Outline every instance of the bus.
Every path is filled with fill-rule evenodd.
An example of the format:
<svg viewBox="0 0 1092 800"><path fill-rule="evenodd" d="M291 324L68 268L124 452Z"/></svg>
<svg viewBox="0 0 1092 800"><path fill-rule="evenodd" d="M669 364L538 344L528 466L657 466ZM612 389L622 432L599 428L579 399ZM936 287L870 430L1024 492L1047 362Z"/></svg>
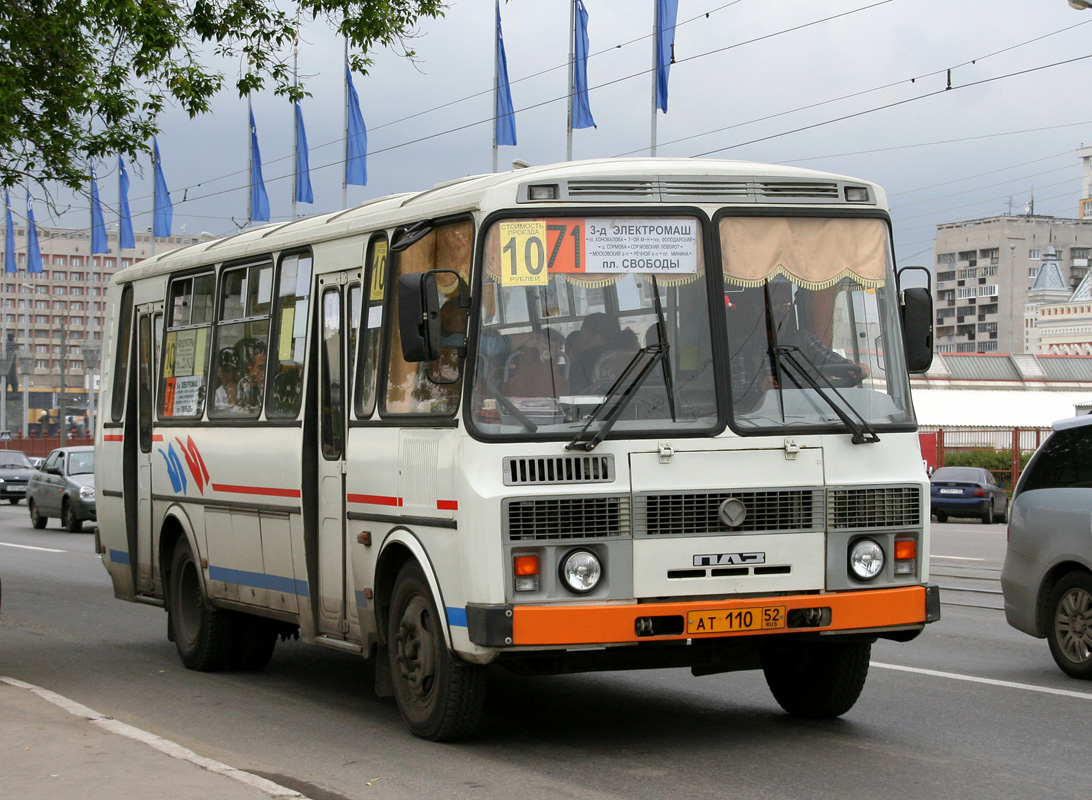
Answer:
<svg viewBox="0 0 1092 800"><path fill-rule="evenodd" d="M118 598L163 608L182 663L193 670L262 669L286 636L375 660L376 692L393 697L411 733L436 741L465 738L481 720L488 672L502 667L526 676L676 666L701 675L760 668L779 706L794 716L831 718L848 712L863 690L874 640L910 641L939 616L939 591L929 580L929 499L908 379L932 359L932 301L919 276L896 270L884 191L870 182L809 170L729 161L660 158L591 160L470 177L324 215L256 228L160 254L115 274L110 287L97 444L98 547Z"/></svg>

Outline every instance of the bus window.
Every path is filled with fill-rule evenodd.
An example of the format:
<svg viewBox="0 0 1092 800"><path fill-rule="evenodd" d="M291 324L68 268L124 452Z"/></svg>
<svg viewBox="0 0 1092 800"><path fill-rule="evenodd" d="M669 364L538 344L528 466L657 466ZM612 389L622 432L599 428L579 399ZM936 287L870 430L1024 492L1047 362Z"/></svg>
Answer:
<svg viewBox="0 0 1092 800"><path fill-rule="evenodd" d="M376 400L376 376L383 315L384 288L387 274L388 243L385 237L375 237L369 245L365 283L367 287L367 309L364 315L365 332L362 338L358 370L358 386L356 394L356 413L359 418L369 417L374 412Z"/></svg>
<svg viewBox="0 0 1092 800"><path fill-rule="evenodd" d="M271 262L224 269L222 274L221 304L217 324L215 371L213 378L213 401L209 416L257 416L261 412L268 344L269 318L273 286L273 266Z"/></svg>
<svg viewBox="0 0 1092 800"><path fill-rule="evenodd" d="M121 421L124 410L127 380L128 376L127 371L129 349L132 336L133 300L133 291L131 286L126 286L123 291L122 297L118 310L118 319L117 338L115 344L115 357L111 405L111 419L115 422Z"/></svg>
<svg viewBox="0 0 1092 800"><path fill-rule="evenodd" d="M408 362L403 359L400 336L397 326L392 326L384 413L391 415L413 414L450 415L456 410L461 382L457 379L460 368L457 341L460 327L465 331L466 313L458 307L459 280L448 271L437 275L437 288L441 309L442 355L436 362ZM422 238L397 254L390 285L396 285L399 276L439 269L456 271L464 282L468 280L472 254L473 225L469 220L436 227ZM390 319L398 319L397 296L396 292L391 299Z"/></svg>
<svg viewBox="0 0 1092 800"><path fill-rule="evenodd" d="M208 358L213 302L214 276L211 271L200 275L192 275L172 281L169 290L169 319L164 344L160 396L162 400L160 415L163 419L192 418L201 416L205 397L205 375Z"/></svg>
<svg viewBox="0 0 1092 800"><path fill-rule="evenodd" d="M275 330L273 334L274 347L269 352L269 373L271 377L268 393L266 415L270 419L293 419L298 416L302 400L302 376L306 347L307 310L312 278L312 256L308 253L298 253L282 257L274 318Z"/></svg>

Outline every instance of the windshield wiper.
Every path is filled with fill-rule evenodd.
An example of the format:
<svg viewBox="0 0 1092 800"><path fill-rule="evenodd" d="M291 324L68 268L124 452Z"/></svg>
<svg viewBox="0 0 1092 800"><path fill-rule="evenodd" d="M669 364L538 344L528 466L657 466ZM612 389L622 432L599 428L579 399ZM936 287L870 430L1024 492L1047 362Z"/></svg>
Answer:
<svg viewBox="0 0 1092 800"><path fill-rule="evenodd" d="M841 394L823 373L805 354L799 347L786 345L781 345L771 348L781 372L786 364L822 398L852 432L852 444L874 443L880 441L877 431ZM828 394L828 390L834 393L836 400ZM821 385L816 376L826 385Z"/></svg>
<svg viewBox="0 0 1092 800"><path fill-rule="evenodd" d="M657 364L663 359L669 350L665 342L646 346L637 351L599 404L591 413L585 425L566 446L566 450L581 449L585 451L591 451L605 438ZM585 439L590 427L602 417L603 423L593 435Z"/></svg>
<svg viewBox="0 0 1092 800"><path fill-rule="evenodd" d="M668 348L667 328L656 275L652 274L652 282L654 293L654 307L656 314L656 323L659 343L664 347L665 356ZM660 359L670 415L673 422L677 421L675 401L671 371L671 366L666 356Z"/></svg>

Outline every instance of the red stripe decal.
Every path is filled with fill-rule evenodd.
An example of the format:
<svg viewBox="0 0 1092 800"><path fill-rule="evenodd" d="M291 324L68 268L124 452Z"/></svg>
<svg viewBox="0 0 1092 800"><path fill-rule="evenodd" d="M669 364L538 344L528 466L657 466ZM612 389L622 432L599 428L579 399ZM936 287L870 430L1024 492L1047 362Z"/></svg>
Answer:
<svg viewBox="0 0 1092 800"><path fill-rule="evenodd" d="M115 434L104 434L103 440L107 442L120 442L124 440L124 436Z"/></svg>
<svg viewBox="0 0 1092 800"><path fill-rule="evenodd" d="M440 510L452 510L450 511L458 510L458 505L457 501L451 500L439 500L437 503L437 509Z"/></svg>
<svg viewBox="0 0 1092 800"><path fill-rule="evenodd" d="M378 505L398 507L402 507L402 499L397 497L360 494L348 494L347 497L348 502L374 505Z"/></svg>
<svg viewBox="0 0 1092 800"><path fill-rule="evenodd" d="M301 497L301 490L266 487L246 486L222 484L212 484L213 491L241 494L249 494L265 496L297 498Z"/></svg>
<svg viewBox="0 0 1092 800"><path fill-rule="evenodd" d="M162 434L153 434L152 437L152 441L155 442L160 442L164 441L164 438Z"/></svg>

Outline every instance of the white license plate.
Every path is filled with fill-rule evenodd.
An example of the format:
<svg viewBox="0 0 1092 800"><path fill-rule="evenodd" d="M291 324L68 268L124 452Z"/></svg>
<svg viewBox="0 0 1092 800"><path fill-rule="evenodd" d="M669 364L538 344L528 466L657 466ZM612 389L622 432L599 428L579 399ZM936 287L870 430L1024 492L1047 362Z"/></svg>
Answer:
<svg viewBox="0 0 1092 800"><path fill-rule="evenodd" d="M964 492L960 489L945 489L943 488L939 490L939 494L960 495Z"/></svg>

